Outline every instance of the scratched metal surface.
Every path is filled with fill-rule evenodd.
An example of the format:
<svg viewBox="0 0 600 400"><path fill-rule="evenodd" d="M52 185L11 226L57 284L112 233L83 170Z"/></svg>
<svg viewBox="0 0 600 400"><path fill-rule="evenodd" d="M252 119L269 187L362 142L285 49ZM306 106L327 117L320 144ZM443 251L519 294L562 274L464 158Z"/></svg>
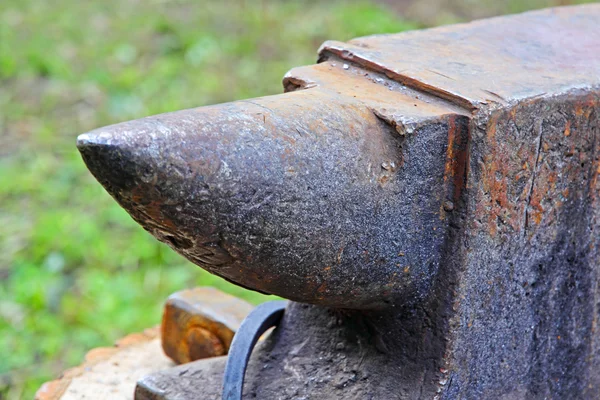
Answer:
<svg viewBox="0 0 600 400"><path fill-rule="evenodd" d="M380 76L338 64L320 64L308 76L314 87L286 94L160 115L107 127L79 137L78 146L90 170L124 208L149 232L201 267L245 287L299 301L348 308L375 308L418 300L427 294L443 253L447 221L444 216L454 196L439 188L453 186L454 161L447 156L448 139L459 142L466 131L467 118L462 110L444 101L415 96L410 91ZM318 79L327 80L327 84L317 84Z"/></svg>
<svg viewBox="0 0 600 400"><path fill-rule="evenodd" d="M537 96L600 84L600 24L598 20L600 4L589 4L580 6L557 8L431 29L358 38L345 43L333 41L324 42L320 50L320 58L324 60L334 56L386 74L393 79L424 91L439 95L467 108L474 108L487 103L497 103L504 104Z"/></svg>

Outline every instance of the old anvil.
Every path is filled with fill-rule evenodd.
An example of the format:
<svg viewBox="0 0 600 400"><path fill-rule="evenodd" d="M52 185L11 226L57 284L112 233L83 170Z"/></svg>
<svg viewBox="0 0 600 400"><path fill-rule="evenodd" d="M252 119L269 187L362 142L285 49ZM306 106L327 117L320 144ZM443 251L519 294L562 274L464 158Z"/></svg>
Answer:
<svg viewBox="0 0 600 400"><path fill-rule="evenodd" d="M427 30L360 38L347 43L326 42L319 51L319 64L293 69L284 78L285 94L175 112L110 126L80 136L77 144L87 165L106 190L149 232L198 265L241 286L291 299L280 327L253 353L244 394L248 398L407 399L600 398L600 333L597 328L600 299L600 5L553 9ZM213 358L178 368L194 368L194 374L168 371L139 382L138 398L219 398L224 358Z"/></svg>

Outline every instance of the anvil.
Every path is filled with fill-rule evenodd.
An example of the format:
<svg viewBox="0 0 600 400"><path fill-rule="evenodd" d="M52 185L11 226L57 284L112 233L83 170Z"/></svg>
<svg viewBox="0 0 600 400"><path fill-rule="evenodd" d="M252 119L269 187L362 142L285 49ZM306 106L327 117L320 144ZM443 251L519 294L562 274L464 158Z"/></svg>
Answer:
<svg viewBox="0 0 600 400"><path fill-rule="evenodd" d="M600 398L600 335L598 324L600 297L600 4L553 9L426 30L359 38L346 43L330 41L321 45L318 64L293 69L284 77L285 94L168 113L102 128L80 136L77 144L90 171L123 208L151 234L201 267L240 286L292 300L278 329L256 349L249 366L245 394L246 398L411 399ZM213 358L178 367L196 369L193 375L176 370L141 381L137 398L219 398L224 358Z"/></svg>

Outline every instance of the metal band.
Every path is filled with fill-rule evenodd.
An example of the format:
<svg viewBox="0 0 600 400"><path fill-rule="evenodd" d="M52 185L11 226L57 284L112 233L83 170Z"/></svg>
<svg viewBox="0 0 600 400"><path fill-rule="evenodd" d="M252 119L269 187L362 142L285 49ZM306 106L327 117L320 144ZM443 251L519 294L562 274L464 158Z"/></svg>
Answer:
<svg viewBox="0 0 600 400"><path fill-rule="evenodd" d="M271 301L258 306L246 317L237 331L231 344L224 374L222 397L223 400L241 400L242 396L244 379L246 368L252 351L259 338L265 331L274 326L277 326L283 315L287 301Z"/></svg>

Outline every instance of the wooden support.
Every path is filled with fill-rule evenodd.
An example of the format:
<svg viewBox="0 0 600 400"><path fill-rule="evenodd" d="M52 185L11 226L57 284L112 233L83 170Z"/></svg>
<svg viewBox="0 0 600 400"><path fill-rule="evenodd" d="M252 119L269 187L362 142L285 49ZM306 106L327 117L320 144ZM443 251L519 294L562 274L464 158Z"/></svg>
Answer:
<svg viewBox="0 0 600 400"><path fill-rule="evenodd" d="M84 363L64 372L61 377L53 381L45 383L38 391L35 396L35 400L52 400L109 399L121 400L132 399L137 380L152 372L167 369L174 366L173 362L164 355L161 349L159 328L155 327L140 333L131 334L120 340L112 347L96 348L87 353Z"/></svg>
<svg viewBox="0 0 600 400"><path fill-rule="evenodd" d="M183 363L204 358L226 354L234 334L243 319L251 311L252 306L246 302L211 287L200 287L173 293L166 302L161 327L157 327L129 335L121 339L112 347L96 348L87 353L84 364L65 371L60 378L44 384L38 391L35 400L121 399L125 400L133 398L136 382L146 375L161 370L170 370L177 363Z"/></svg>

